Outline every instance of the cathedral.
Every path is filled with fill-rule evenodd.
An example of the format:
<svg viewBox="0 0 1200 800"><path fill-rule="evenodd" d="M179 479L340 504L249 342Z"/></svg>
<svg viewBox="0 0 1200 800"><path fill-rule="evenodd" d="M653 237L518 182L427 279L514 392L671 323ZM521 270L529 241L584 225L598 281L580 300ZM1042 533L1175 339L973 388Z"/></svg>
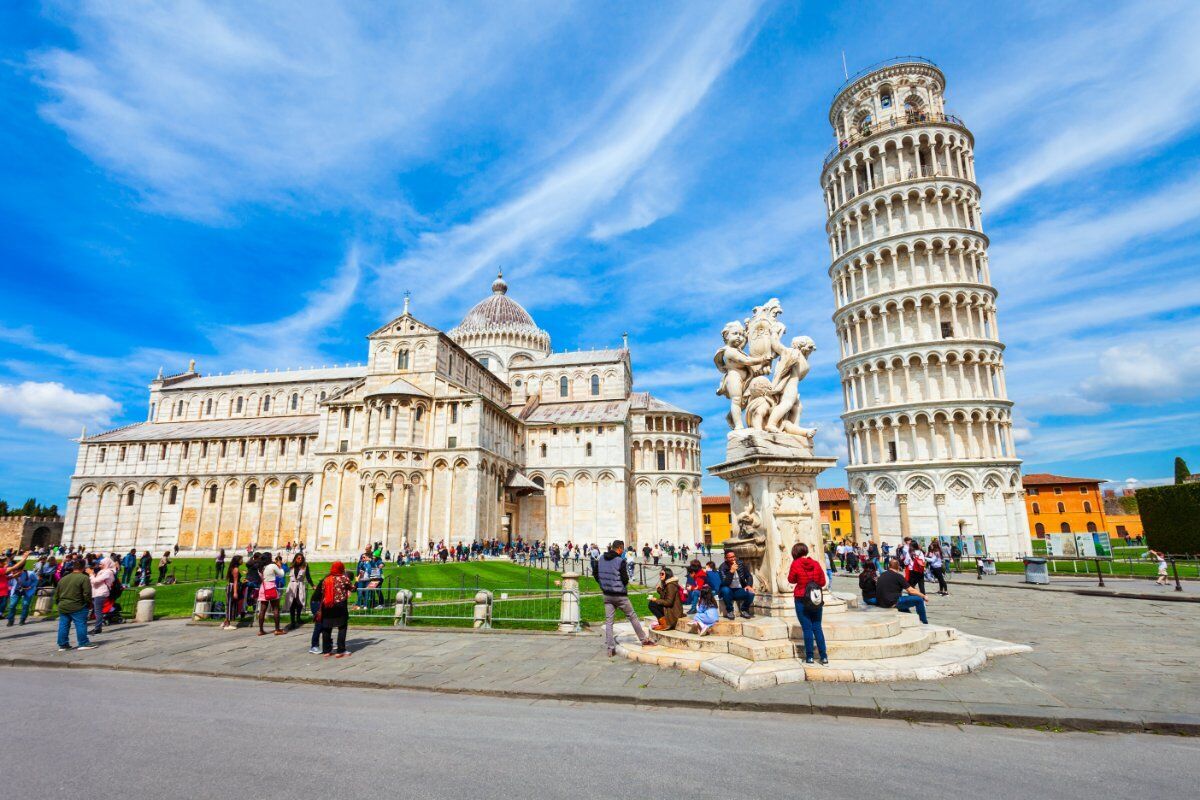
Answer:
<svg viewBox="0 0 1200 800"><path fill-rule="evenodd" d="M156 378L150 385L147 421L82 438L70 487L63 542L100 550L179 550L204 553L255 545L267 550L302 541L310 553L349 556L378 541L389 550L482 540L604 543L618 537L632 543L695 543L701 539L700 417L634 389L629 348L553 353L550 337L511 296L501 275L475 307L447 334L415 318L409 310L367 336L366 365L202 376L192 363L186 372Z"/></svg>

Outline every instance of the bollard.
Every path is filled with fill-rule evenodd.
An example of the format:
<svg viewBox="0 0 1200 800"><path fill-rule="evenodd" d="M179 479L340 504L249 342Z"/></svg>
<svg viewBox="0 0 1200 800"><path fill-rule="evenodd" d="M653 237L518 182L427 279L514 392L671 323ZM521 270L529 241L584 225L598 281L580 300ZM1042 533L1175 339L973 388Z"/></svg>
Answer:
<svg viewBox="0 0 1200 800"><path fill-rule="evenodd" d="M475 596L474 617L473 627L476 629L491 627L492 607L493 596L491 592L486 590L478 590Z"/></svg>
<svg viewBox="0 0 1200 800"><path fill-rule="evenodd" d="M581 628L580 623L579 574L571 572L562 574L562 588L560 612L560 619L558 627L558 632L579 632Z"/></svg>
<svg viewBox="0 0 1200 800"><path fill-rule="evenodd" d="M146 587L140 591L135 613L135 622L152 622L154 618L154 611L156 590L151 587Z"/></svg>
<svg viewBox="0 0 1200 800"><path fill-rule="evenodd" d="M209 618L212 607L213 590L210 588L202 588L197 590L195 597L195 601L193 613L193 619L200 620Z"/></svg>
<svg viewBox="0 0 1200 800"><path fill-rule="evenodd" d="M413 595L411 591L407 589L401 589L397 591L395 598L394 626L407 626L412 612L412 601Z"/></svg>
<svg viewBox="0 0 1200 800"><path fill-rule="evenodd" d="M54 587L42 587L37 590L34 611L34 616L44 617L51 615L53 608Z"/></svg>
<svg viewBox="0 0 1200 800"><path fill-rule="evenodd" d="M1177 564L1176 560L1172 557L1170 560L1174 577L1175 585L1175 591L1182 592L1183 590L1180 581Z"/></svg>

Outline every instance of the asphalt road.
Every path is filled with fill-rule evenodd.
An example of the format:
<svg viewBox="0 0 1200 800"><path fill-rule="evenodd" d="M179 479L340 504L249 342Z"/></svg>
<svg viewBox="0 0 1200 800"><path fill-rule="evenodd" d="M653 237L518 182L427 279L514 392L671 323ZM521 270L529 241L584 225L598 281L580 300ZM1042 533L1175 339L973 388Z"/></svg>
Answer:
<svg viewBox="0 0 1200 800"><path fill-rule="evenodd" d="M4 746L5 797L192 797L217 800L331 795L348 798L704 798L955 798L983 794L990 800L1018 798L1176 797L1192 794L1200 741L1164 735L1057 733L855 719L517 701L490 698L84 670L0 668L0 691L9 724Z"/></svg>

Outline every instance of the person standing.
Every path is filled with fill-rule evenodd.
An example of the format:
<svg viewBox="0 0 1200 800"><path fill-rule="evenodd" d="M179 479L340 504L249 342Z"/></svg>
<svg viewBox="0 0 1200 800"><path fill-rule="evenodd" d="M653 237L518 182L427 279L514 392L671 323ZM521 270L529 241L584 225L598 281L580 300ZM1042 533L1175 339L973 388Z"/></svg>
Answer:
<svg viewBox="0 0 1200 800"><path fill-rule="evenodd" d="M150 553L147 549L142 555L139 562L139 585L148 587L151 583L151 574L153 560Z"/></svg>
<svg viewBox="0 0 1200 800"><path fill-rule="evenodd" d="M1148 550L1149 555L1157 559L1157 572L1156 585L1163 586L1168 586L1168 565L1165 553L1153 550Z"/></svg>
<svg viewBox="0 0 1200 800"><path fill-rule="evenodd" d="M120 563L121 569L121 583L126 586L130 585L132 580L137 561L136 549L132 549L123 556Z"/></svg>
<svg viewBox="0 0 1200 800"><path fill-rule="evenodd" d="M6 614L10 599L10 588L9 563L7 557L0 555L0 615Z"/></svg>
<svg viewBox="0 0 1200 800"><path fill-rule="evenodd" d="M656 543L651 550L650 554L654 565L658 567L660 559L662 555L662 551L661 547Z"/></svg>
<svg viewBox="0 0 1200 800"><path fill-rule="evenodd" d="M336 560L331 566L330 572L322 581L318 589L321 596L321 605L319 613L321 626L322 653L325 658L334 655L339 659L349 655L346 649L346 638L348 623L348 597L355 584L346 574L343 562ZM335 655L331 634L337 629L337 646Z"/></svg>
<svg viewBox="0 0 1200 800"><path fill-rule="evenodd" d="M91 589L91 597L95 618L95 626L92 630L91 634L100 634L103 629L104 614L103 607L111 592L112 587L116 577L116 566L110 558L104 558L94 570L90 579Z"/></svg>
<svg viewBox="0 0 1200 800"><path fill-rule="evenodd" d="M31 564L26 560L25 569L17 573L10 595L7 619L7 626L13 626L19 605L20 607L20 625L25 625L31 607L35 599L39 583L37 562Z"/></svg>
<svg viewBox="0 0 1200 800"><path fill-rule="evenodd" d="M165 581L167 570L171 561L170 551L164 551L162 556L159 560L158 565L158 583L161 584Z"/></svg>
<svg viewBox="0 0 1200 800"><path fill-rule="evenodd" d="M231 558L226 577L226 588L225 619L221 627L225 629L235 628L240 620L242 613L242 603L244 599L244 591L242 579L242 557L239 553Z"/></svg>
<svg viewBox="0 0 1200 800"><path fill-rule="evenodd" d="M623 540L615 540L597 563L593 574L602 591L605 610L605 642L609 657L616 655L616 644L613 628L615 614L618 610L622 612L632 625L636 636L643 646L655 646L654 642L647 637L628 597L629 568L627 560L623 556L625 546Z"/></svg>
<svg viewBox="0 0 1200 800"><path fill-rule="evenodd" d="M792 548L793 561L789 569L787 578L788 582L795 585L794 592L795 610L803 632L805 652L805 663L810 664L814 663L814 640L822 665L828 665L826 645L822 626L823 604L822 590L828 581L825 571L818 562L809 557L808 546L802 543L796 543Z"/></svg>
<svg viewBox="0 0 1200 800"><path fill-rule="evenodd" d="M286 633L281 629L280 600L280 594L278 581L283 579L284 571L272 558L270 554L266 554L262 561L262 568L260 590L258 598L259 603L258 618L259 629L258 636L265 636L264 623L269 609L273 614L274 626L274 634L278 636Z"/></svg>
<svg viewBox="0 0 1200 800"><path fill-rule="evenodd" d="M298 552L292 559L285 596L285 604L290 617L289 630L294 630L300 626L307 595L307 589L313 586L310 572L305 557Z"/></svg>
<svg viewBox="0 0 1200 800"><path fill-rule="evenodd" d="M95 647L88 638L87 625L88 611L92 604L91 581L85 573L86 565L82 559L76 559L71 562L71 571L62 577L55 588L54 601L59 613L59 623L57 641L59 652L70 650L69 635L70 628L74 626L78 650L89 650Z"/></svg>
<svg viewBox="0 0 1200 800"><path fill-rule="evenodd" d="M223 547L219 552L215 561L214 568L214 578L219 578L223 575L225 571L226 553Z"/></svg>
<svg viewBox="0 0 1200 800"><path fill-rule="evenodd" d="M930 572L937 581L939 586L938 594L942 596L948 596L948 586L945 577L945 563L942 555L940 543L936 540L930 543L928 554L928 567Z"/></svg>

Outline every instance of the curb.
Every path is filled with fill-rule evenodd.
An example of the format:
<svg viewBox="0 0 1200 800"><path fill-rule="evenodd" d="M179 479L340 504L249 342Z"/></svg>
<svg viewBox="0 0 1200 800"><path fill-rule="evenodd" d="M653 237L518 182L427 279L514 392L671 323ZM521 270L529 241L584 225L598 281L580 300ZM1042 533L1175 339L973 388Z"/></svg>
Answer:
<svg viewBox="0 0 1200 800"><path fill-rule="evenodd" d="M970 588L970 587L990 589L994 588L1053 593L1069 593L1081 596L1173 602L1200 603L1200 596L1182 593L1162 594L1152 594L1117 590L1113 591L1098 588L1051 588L1035 585L958 581L949 581L950 585Z"/></svg>
<svg viewBox="0 0 1200 800"><path fill-rule="evenodd" d="M731 698L720 698L710 704L715 710L795 714L817 714L840 717L900 719L915 723L971 724L1087 732L1132 732L1200 736L1200 715L1097 709L1082 709L926 700L916 704L894 699L881 704L871 697L833 696L826 698L809 698L807 703ZM98 669L145 674L175 675L366 689L419 691L427 693L514 699L591 703L640 707L697 709L696 698L676 698L664 695L616 695L575 691L553 692L442 687L364 680L268 675L241 675L202 669L148 668L126 665L91 664L28 658L0 658L0 664L7 666L64 669Z"/></svg>

